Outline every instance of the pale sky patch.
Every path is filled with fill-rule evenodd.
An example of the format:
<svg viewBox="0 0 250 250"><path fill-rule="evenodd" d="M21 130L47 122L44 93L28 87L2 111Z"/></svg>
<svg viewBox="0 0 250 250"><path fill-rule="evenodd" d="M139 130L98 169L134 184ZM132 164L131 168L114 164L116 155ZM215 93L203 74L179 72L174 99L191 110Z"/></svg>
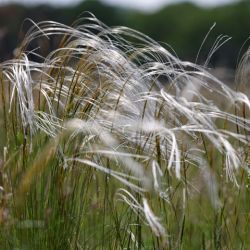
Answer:
<svg viewBox="0 0 250 250"><path fill-rule="evenodd" d="M164 6L170 4L183 2L183 0L101 0L101 2L109 4L115 6L125 7L139 10L143 11L150 12L158 10ZM17 3L28 5L44 4L48 4L56 6L68 6L77 4L81 2L83 0L0 0L0 4ZM234 2L237 2L237 0L191 0L189 1L197 4L206 7L221 5Z"/></svg>

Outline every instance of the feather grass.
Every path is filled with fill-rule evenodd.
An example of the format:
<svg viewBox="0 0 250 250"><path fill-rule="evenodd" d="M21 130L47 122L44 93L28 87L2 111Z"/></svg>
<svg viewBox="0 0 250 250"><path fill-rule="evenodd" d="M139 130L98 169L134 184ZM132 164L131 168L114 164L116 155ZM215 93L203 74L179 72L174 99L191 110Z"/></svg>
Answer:
<svg viewBox="0 0 250 250"><path fill-rule="evenodd" d="M95 243L91 234L101 230L111 236L114 229L117 236L116 241L109 236L106 242L102 239L101 247L138 248L146 247L141 230L154 239L148 245L157 249L175 247L166 232L171 231L169 213L165 211L173 209L175 215L179 214L175 199L183 199L182 219L178 242L183 245L183 236L187 222L186 204L194 192L199 192L199 184L193 186L190 179L193 173L200 173L214 212L223 211L225 204L221 197L217 182L229 181L241 190L242 176L249 174L249 138L250 124L249 115L250 103L249 96L245 93L233 90L208 72L205 67L189 62L182 61L155 41L140 32L124 27L107 27L93 16L92 14L83 18L74 28L54 22L42 22L34 25L27 33L17 52L17 58L0 64L2 107L5 141L1 143L8 151L3 163L4 178L2 188L4 193L1 204L2 211L8 211L7 219L2 215L1 221L8 221L8 231L14 233L15 240L8 235L4 244L22 249L26 244L41 249L64 246L57 240L51 240L51 237L65 237L63 242L65 249L77 249L94 247ZM62 39L58 47L43 58L36 52L28 50L30 44L41 38L51 39L56 36ZM94 224L83 218L87 213L91 213L91 206L101 210L105 214L108 208L116 212L112 215L104 216L102 228L95 228ZM242 84L247 85L249 51L240 63L236 79ZM114 206L113 201L117 197L125 202L131 210L126 210L126 220L123 222L124 205ZM208 60L228 37L219 37L209 55ZM48 232L36 233L36 226L44 225ZM40 62L29 60L30 56L39 58ZM101 213L92 217L93 221L101 217ZM32 228L24 233L19 228ZM81 225L88 225L83 234ZM31 235L37 235L34 241L30 240ZM130 220L136 222L136 231ZM164 221L155 215L154 209ZM105 219L110 223L106 228ZM118 229L123 231L118 235ZM114 220L116 227L112 227ZM51 241L55 242L49 247Z"/></svg>

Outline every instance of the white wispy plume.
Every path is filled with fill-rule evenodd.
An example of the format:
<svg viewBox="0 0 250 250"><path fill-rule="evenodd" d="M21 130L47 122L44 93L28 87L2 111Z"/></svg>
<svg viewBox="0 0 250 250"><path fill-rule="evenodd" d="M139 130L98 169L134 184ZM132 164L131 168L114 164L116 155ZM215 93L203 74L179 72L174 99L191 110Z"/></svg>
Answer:
<svg viewBox="0 0 250 250"><path fill-rule="evenodd" d="M20 47L18 57L0 65L4 80L1 82L10 89L9 104L9 112L15 114L17 120L21 122L24 134L28 137L31 146L34 135L41 133L53 138L64 131L70 131L69 143L75 144L78 154L63 155L65 166L71 166L73 162L96 169L112 176L139 193L154 190L159 196L161 192L161 182L164 177L163 173L167 171L182 181L183 166L184 162L201 169L209 168L209 164L201 164L207 160L205 144L213 146L218 154L225 156L225 176L237 184L237 170L244 165L244 157L239 155L236 140L240 141L245 146L249 146L250 119L240 113L242 105L249 113L250 105L249 97L242 92L236 92L206 71L203 67L190 62L182 61L165 48L142 33L125 27L107 27L91 15L82 19L80 25L73 27L54 22L42 22L35 25L29 30ZM44 58L33 52L25 51L28 46L37 39L51 39L56 36L63 37L59 46ZM132 208L142 210L148 223L156 235L164 235L164 230L150 208L146 199L142 199L143 205L126 200ZM241 81L248 71L243 65L238 74ZM211 192L217 202L216 185L212 184ZM184 147L187 151L192 148L196 155L189 153L183 158ZM29 59L31 55L38 58L40 62L35 62ZM110 159L113 163L107 166L104 159ZM212 179L214 184L217 180L206 176L206 180ZM221 100L226 104L221 108ZM152 166L151 175L148 166ZM227 124L226 129L220 124ZM239 111L236 116L235 110Z"/></svg>

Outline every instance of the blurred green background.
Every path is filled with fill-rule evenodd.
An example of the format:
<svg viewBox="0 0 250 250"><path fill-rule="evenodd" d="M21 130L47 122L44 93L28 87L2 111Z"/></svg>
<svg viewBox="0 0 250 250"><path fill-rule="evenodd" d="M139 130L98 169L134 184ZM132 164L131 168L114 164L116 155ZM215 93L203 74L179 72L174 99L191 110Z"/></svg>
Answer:
<svg viewBox="0 0 250 250"><path fill-rule="evenodd" d="M220 48L213 56L209 66L214 67L220 66L231 68L235 68L237 64L237 59L249 46L248 38L250 35L250 1L246 0L234 2L230 4L213 7L202 7L188 2L184 2L175 4L169 4L156 11L145 12L129 8L123 8L105 4L97 0L86 0L77 4L65 6L47 5L33 5L11 4L2 4L0 7L0 60L3 61L13 57L13 52L23 38L26 31L31 26L31 22L24 21L27 17L36 22L44 20L53 20L70 25L85 11L90 11L99 19L109 26L123 25L136 29L163 43L170 45L181 59L195 61L198 52L204 38L212 25L216 22L216 25L208 37L201 51L199 58L198 63L202 64L206 59L216 39L220 35L227 35L233 38Z"/></svg>

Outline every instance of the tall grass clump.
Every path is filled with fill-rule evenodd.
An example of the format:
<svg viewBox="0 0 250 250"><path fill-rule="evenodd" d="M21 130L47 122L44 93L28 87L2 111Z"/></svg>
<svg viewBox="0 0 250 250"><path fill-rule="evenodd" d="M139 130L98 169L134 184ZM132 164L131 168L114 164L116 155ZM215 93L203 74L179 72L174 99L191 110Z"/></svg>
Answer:
<svg viewBox="0 0 250 250"><path fill-rule="evenodd" d="M246 91L249 77L249 51L240 62L236 78L237 88L234 90L209 73L205 67L190 62L182 61L166 48L140 32L124 27L108 27L89 14L71 27L50 21L37 23L29 30L16 52L15 58L0 64L1 127L0 198L0 245L4 249L247 249L250 245L249 235L250 231L249 160L250 121L249 117L250 101ZM30 50L38 44L48 44L49 40L58 41L58 47L44 57L37 48Z"/></svg>

